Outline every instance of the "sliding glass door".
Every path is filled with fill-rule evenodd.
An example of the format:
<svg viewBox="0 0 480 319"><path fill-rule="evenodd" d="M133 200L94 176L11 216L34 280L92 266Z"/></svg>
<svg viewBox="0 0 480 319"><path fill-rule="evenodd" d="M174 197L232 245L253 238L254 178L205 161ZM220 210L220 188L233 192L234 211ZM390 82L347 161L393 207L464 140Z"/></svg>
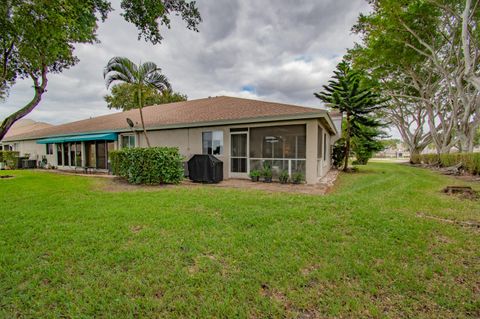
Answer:
<svg viewBox="0 0 480 319"><path fill-rule="evenodd" d="M107 157L106 142L104 141L97 141L96 144L96 168L101 169L106 169L107 167Z"/></svg>

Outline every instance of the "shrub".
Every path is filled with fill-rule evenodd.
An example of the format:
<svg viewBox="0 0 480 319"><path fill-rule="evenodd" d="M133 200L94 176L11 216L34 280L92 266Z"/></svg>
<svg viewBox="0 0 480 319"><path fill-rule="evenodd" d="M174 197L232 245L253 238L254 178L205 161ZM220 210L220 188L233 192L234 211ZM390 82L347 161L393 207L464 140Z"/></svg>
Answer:
<svg viewBox="0 0 480 319"><path fill-rule="evenodd" d="M150 148L129 148L116 151L110 152L110 159L112 172L116 175L125 178L129 183L136 184L172 184L180 182L183 178L184 174L183 163L183 158L179 153L178 148L162 147L152 147Z"/></svg>
<svg viewBox="0 0 480 319"><path fill-rule="evenodd" d="M356 154L356 160L353 162L351 163L354 165L365 165L367 164L369 159L372 157L373 153L368 154L370 155L364 154Z"/></svg>
<svg viewBox="0 0 480 319"><path fill-rule="evenodd" d="M426 164L433 165L439 165L440 163L440 158L438 154L424 154L423 157L422 162Z"/></svg>
<svg viewBox="0 0 480 319"><path fill-rule="evenodd" d="M273 173L271 167L269 166L271 165L266 162L264 162L262 171L261 173L262 177L267 178L267 179L272 178Z"/></svg>
<svg viewBox="0 0 480 319"><path fill-rule="evenodd" d="M16 168L18 167L19 157L19 152L15 151L0 151L0 162L4 162L9 168Z"/></svg>
<svg viewBox="0 0 480 319"><path fill-rule="evenodd" d="M432 165L438 165L442 167L447 167L459 165L466 171L472 174L480 174L480 153L454 153L450 154L425 154L416 156L415 160L419 162L416 163L422 163Z"/></svg>
<svg viewBox="0 0 480 319"><path fill-rule="evenodd" d="M293 183L298 184L302 183L304 181L304 177L303 173L299 172L297 172L292 174L292 179Z"/></svg>
<svg viewBox="0 0 480 319"><path fill-rule="evenodd" d="M259 170L253 169L255 170L251 170L249 174L250 177L260 177L261 175L261 171Z"/></svg>
<svg viewBox="0 0 480 319"><path fill-rule="evenodd" d="M344 162L345 156L345 138L341 138L337 141L336 141L333 147L332 154L332 158L333 166L337 168L341 167Z"/></svg>
<svg viewBox="0 0 480 319"><path fill-rule="evenodd" d="M284 184L288 182L289 178L290 177L288 172L287 170L283 170L280 174L279 177L279 181Z"/></svg>

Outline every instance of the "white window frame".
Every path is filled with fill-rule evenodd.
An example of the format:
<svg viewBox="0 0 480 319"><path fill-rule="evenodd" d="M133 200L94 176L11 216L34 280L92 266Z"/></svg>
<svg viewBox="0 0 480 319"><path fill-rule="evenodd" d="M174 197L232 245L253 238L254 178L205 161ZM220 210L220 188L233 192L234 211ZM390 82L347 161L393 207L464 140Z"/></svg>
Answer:
<svg viewBox="0 0 480 319"><path fill-rule="evenodd" d="M208 155L221 156L223 156L225 152L224 145L225 145L224 140L224 131L222 130L210 130L206 131L203 131L202 134L201 138L202 150L202 154L209 154L204 152L204 134L208 133L212 134L211 135L212 153ZM220 153L218 154L214 154L213 149L214 141L217 140L217 141L220 139L215 139L214 137L215 133L219 133L221 134Z"/></svg>
<svg viewBox="0 0 480 319"><path fill-rule="evenodd" d="M137 139L135 134L121 134L120 137L120 149L129 148L135 148L137 145ZM123 139L124 137L128 137L129 139L129 145L125 147L123 144ZM133 146L131 146L131 138L133 138Z"/></svg>

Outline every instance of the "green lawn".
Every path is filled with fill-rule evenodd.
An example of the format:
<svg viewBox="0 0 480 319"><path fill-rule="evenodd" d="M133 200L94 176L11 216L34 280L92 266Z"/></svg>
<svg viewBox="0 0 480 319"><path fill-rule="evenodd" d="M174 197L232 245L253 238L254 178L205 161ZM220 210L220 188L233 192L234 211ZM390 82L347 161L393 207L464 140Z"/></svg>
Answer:
<svg viewBox="0 0 480 319"><path fill-rule="evenodd" d="M153 317L254 318L278 317L301 318L355 317L480 318L480 230L420 217L417 213L447 219L480 221L480 201L462 200L439 193L445 185L467 183L423 169L388 163L373 163L361 169L360 173L341 176L333 192L326 196L279 194L205 187L190 188L176 187L150 191L110 192L102 191L107 180L29 171L0 172L15 175L14 179L0 179L0 318L80 317L131 318ZM472 185L480 191L480 182Z"/></svg>

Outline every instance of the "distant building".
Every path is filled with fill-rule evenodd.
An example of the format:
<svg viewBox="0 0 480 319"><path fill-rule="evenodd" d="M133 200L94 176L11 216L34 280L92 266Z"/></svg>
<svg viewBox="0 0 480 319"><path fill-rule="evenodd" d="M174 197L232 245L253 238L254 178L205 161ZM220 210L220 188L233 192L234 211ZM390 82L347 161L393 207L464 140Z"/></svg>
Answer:
<svg viewBox="0 0 480 319"><path fill-rule="evenodd" d="M12 142L6 142L9 138L16 135L20 135L51 127L54 125L43 122L39 122L29 119L21 119L16 121L8 131L2 140L0 140L0 150L14 151L18 150L18 143Z"/></svg>
<svg viewBox="0 0 480 319"><path fill-rule="evenodd" d="M410 157L410 153L403 143L398 143L394 146L391 146L376 154L375 157L382 158L408 158Z"/></svg>

